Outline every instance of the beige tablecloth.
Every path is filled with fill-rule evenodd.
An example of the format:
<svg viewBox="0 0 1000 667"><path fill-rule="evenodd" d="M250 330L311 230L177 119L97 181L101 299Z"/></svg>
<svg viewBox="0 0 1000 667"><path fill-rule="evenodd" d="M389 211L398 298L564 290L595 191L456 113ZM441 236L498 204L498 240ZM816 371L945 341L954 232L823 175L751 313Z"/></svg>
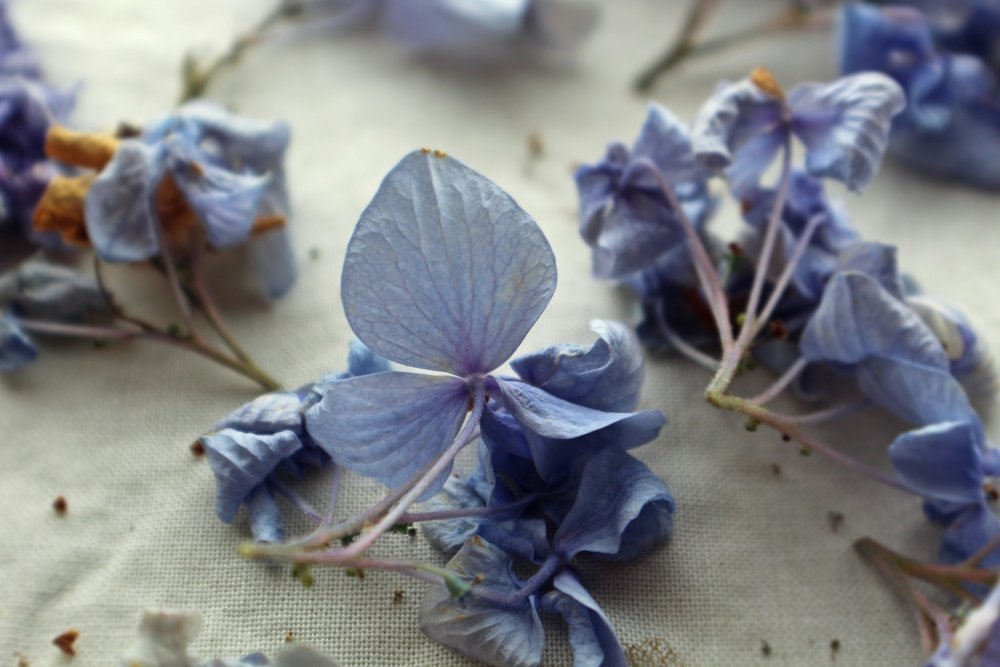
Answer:
<svg viewBox="0 0 1000 667"><path fill-rule="evenodd" d="M214 483L208 465L193 458L187 446L217 419L255 394L251 384L189 355L143 343L98 350L75 344L45 344L41 361L0 386L0 662L21 651L33 665L65 664L50 639L71 627L80 630L75 666L110 665L131 641L144 607L169 607L201 612L206 620L194 647L203 656L276 649L289 632L348 666L465 665L464 659L423 637L416 622L422 584L378 572L360 582L334 570L319 570L315 587L306 591L285 570L239 560L234 548L248 533L244 520L225 527L214 515ZM536 218L555 248L561 280L552 303L523 345L525 351L558 342L590 342L589 319L632 317L620 293L589 278L589 251L577 237L571 164L597 159L611 139L633 140L645 115L646 100L629 93L629 79L671 39L685 4L678 0L607 1L601 26L573 63L485 76L447 72L408 57L383 40L361 35L301 38L260 46L210 90L213 96L254 117L288 120L294 133L289 165L301 279L293 294L271 306L258 300L249 284L232 284L223 261L214 273L224 310L247 347L291 387L343 367L350 333L339 302L339 268L352 226L386 171L407 151L424 145L445 150L496 180ZM854 540L867 534L908 553L929 558L938 540L914 499L857 478L815 456L806 458L765 428L748 434L739 418L719 413L699 399L707 375L682 359L650 361L643 405L662 409L671 420L659 439L638 452L670 484L679 504L673 541L649 557L627 565L583 564L588 586L628 645L659 637L687 667L764 665L806 667L832 664L830 641L839 640L838 665L901 667L920 663L916 629L907 610L850 548ZM82 81L77 125L105 129L124 119L142 123L170 108L176 98L180 55L190 47L217 50L270 5L263 0L136 2L132 0L22 0L12 9L23 34L36 45L52 78L65 85ZM901 262L932 292L969 308L996 349L1000 347L1000 305L994 287L1000 236L994 197L926 181L890 163L863 197L848 196L847 205L863 235L900 245ZM832 39L821 31L753 45L685 67L657 90L656 98L689 119L718 79L740 77L753 65L768 65L785 83L833 75ZM900 425L874 415L824 431L836 445L884 465L884 448ZM169 312L170 302L160 283L141 269L118 268L109 275L121 299L148 312ZM562 623L547 626L546 665L570 665ZM441 560L421 539L388 539L382 552ZM722 20L734 27L775 4L733 1ZM353 480L345 491L344 512L378 496L375 484ZM542 138L545 157L530 164L526 143L531 132ZM58 494L68 499L69 514L59 519L50 508ZM735 210L726 206L717 225L733 226ZM843 528L831 530L830 512L843 514ZM391 604L396 589L404 590L403 604Z"/></svg>

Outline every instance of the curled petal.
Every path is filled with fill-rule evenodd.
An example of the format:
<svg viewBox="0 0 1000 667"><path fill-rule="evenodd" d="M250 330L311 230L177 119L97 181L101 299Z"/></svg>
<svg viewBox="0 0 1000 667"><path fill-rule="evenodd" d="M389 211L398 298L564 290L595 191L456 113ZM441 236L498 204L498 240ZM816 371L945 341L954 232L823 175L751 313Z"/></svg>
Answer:
<svg viewBox="0 0 1000 667"><path fill-rule="evenodd" d="M253 539L258 542L275 543L280 542L283 538L283 518L281 512L270 491L265 485L259 485L245 500L250 518L250 526Z"/></svg>
<svg viewBox="0 0 1000 667"><path fill-rule="evenodd" d="M914 424L925 425L939 422L965 419L973 412L968 398L958 382L945 370L903 360L878 357L865 360L857 366L857 381L859 389L874 402L894 414Z"/></svg>
<svg viewBox="0 0 1000 667"><path fill-rule="evenodd" d="M540 603L542 610L561 614L568 626L570 643L573 649L574 659L573 667L627 667L628 663L622 646L615 633L610 621L575 575L569 572L562 572L554 578L553 583L555 590L545 595Z"/></svg>
<svg viewBox="0 0 1000 667"><path fill-rule="evenodd" d="M618 412L607 412L586 407L561 399L543 390L522 382L497 379L505 404L512 415L522 424L533 432L545 437L561 439L573 439L593 432L630 417L634 413Z"/></svg>
<svg viewBox="0 0 1000 667"><path fill-rule="evenodd" d="M788 100L794 115L794 131L807 147L806 167L814 176L832 178L840 181L856 192L863 189L877 171L886 148L893 117L905 107L905 96L901 87L895 81L881 73L869 72L848 76L828 84L803 84L792 90Z"/></svg>
<svg viewBox="0 0 1000 667"><path fill-rule="evenodd" d="M257 279L265 296L270 299L280 298L287 294L298 278L298 265L289 231L282 228L251 237L249 245L251 259Z"/></svg>
<svg viewBox="0 0 1000 667"><path fill-rule="evenodd" d="M504 606L471 597L455 599L443 585L433 585L425 593L420 612L420 629L432 639L473 659L495 667L535 667L541 663L544 635L533 597L513 606ZM480 585L502 593L517 591L518 585L512 572L512 558L485 540L474 538L465 544L448 564L448 568L471 581L478 580Z"/></svg>
<svg viewBox="0 0 1000 667"><path fill-rule="evenodd" d="M391 360L419 368L451 372L461 377L493 370L509 358L550 300L556 283L555 261L548 243L535 222L504 192L483 176L444 154L417 151L404 158L386 177L372 201L362 215L349 244L342 277L342 296L347 317L357 336L371 348Z"/></svg>
<svg viewBox="0 0 1000 667"><path fill-rule="evenodd" d="M981 461L981 451L984 445L982 430L977 419L975 423L971 421L939 423L900 435L889 448L889 454L895 471L902 481L925 497L946 502L970 503L984 500L983 484L984 478Z"/></svg>
<svg viewBox="0 0 1000 667"><path fill-rule="evenodd" d="M95 280L77 271L42 261L32 260L20 265L16 270L0 276L0 308L11 307L23 316L65 322L80 321L89 314L107 311L108 305Z"/></svg>

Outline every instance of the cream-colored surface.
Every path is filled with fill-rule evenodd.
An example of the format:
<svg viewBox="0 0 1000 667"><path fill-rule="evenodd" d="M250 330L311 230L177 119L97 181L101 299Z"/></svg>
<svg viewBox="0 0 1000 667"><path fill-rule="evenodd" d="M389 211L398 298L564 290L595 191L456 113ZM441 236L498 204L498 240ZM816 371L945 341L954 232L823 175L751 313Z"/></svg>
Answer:
<svg viewBox="0 0 1000 667"><path fill-rule="evenodd" d="M313 589L303 590L284 570L238 560L234 547L247 534L244 522L224 527L213 514L214 484L207 464L193 459L187 447L198 434L254 392L242 379L185 354L146 343L107 349L51 344L34 368L0 383L0 661L20 650L34 665L65 664L49 640L72 626L80 630L76 667L109 665L132 640L143 608L161 606L200 611L206 620L194 648L204 656L279 647L289 631L350 667L466 664L419 633L416 616L421 584L375 573L361 583L336 571L320 571ZM523 351L558 342L588 342L588 320L631 314L614 289L589 278L589 252L577 236L570 164L597 159L611 139L633 140L644 116L645 101L629 93L627 82L671 38L684 3L678 0L623 0L607 3L604 20L573 65L486 76L440 72L371 37L313 38L261 46L210 92L251 116L288 119L295 134L289 162L301 280L290 297L272 306L257 301L251 286L230 284L224 265L215 273L223 306L240 336L266 366L292 386L343 366L350 335L339 302L339 269L351 227L385 172L406 152L421 145L444 149L499 182L537 219L556 250L561 280L553 302L523 345ZM669 482L679 502L674 541L641 562L624 565L584 564L588 585L627 644L661 636L688 667L764 665L803 667L830 665L830 640L841 641L836 664L895 667L919 664L918 640L909 613L851 550L852 540L868 534L907 552L930 557L938 539L915 501L797 452L765 428L749 435L737 418L716 412L699 399L705 373L682 360L650 361L643 404L665 410L671 422L639 455ZM268 6L263 0L136 2L132 0L22 0L13 10L24 34L36 44L53 79L66 84L83 81L76 123L87 128L111 127L123 118L140 123L169 108L176 96L178 61L188 47L218 48ZM849 197L848 207L864 235L900 245L902 263L934 293L970 308L996 349L1000 347L1000 307L994 290L1000 234L994 197L926 181L890 164L862 198ZM688 66L658 90L657 98L688 119L719 78L740 76L753 65L769 65L785 83L832 74L830 37L812 32ZM866 417L831 431L834 443L877 463L898 424ZM169 312L167 294L146 272L124 268L110 275L122 299L153 312ZM546 665L570 665L561 624L549 625ZM422 540L388 539L384 551L438 559ZM348 488L343 512L377 496L375 485L355 480ZM769 3L732 2L728 22L741 24ZM526 137L535 131L544 141L545 158L528 167ZM57 519L49 505L61 493L69 502L69 516ZM828 512L844 514L844 528L831 532ZM406 591L402 605L391 604L395 589Z"/></svg>

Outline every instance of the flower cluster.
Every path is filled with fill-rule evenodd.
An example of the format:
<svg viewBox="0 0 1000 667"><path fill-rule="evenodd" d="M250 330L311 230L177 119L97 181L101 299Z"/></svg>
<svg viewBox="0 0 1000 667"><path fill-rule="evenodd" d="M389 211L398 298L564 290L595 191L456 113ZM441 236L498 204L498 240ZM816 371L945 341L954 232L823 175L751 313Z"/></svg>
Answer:
<svg viewBox="0 0 1000 667"><path fill-rule="evenodd" d="M394 41L419 53L487 60L517 56L526 50L575 48L592 29L597 19L596 5L564 0L481 0L474 3L431 0L416 2L409 0L312 0L303 3L301 13L325 17L326 21L339 30L364 26L373 26Z"/></svg>
<svg viewBox="0 0 1000 667"><path fill-rule="evenodd" d="M245 502L257 540L275 540L277 508L269 492L276 489L321 525L313 534L285 545L245 545L245 555L402 572L432 581L421 614L421 626L431 638L490 665L538 665L544 641L539 612L560 613L568 624L575 652L607 664L624 664L623 651L606 616L585 589L571 562L580 553L616 560L634 559L666 540L672 531L675 502L664 483L644 464L626 451L656 439L666 420L658 410L636 410L644 374L640 345L624 326L606 321L592 324L600 339L589 347L558 345L510 361L515 375L497 374L548 304L557 282L553 252L536 223L491 181L440 152L420 151L408 155L389 173L360 220L349 243L342 279L342 298L349 323L362 343L353 346L348 371L296 392L267 395L233 413L202 441L217 479L219 517L228 522ZM320 465L327 454L335 465L331 496L335 499L340 467L376 479L391 490L385 500L355 519L334 523L332 506L321 516L278 479L296 476L303 465ZM387 529L419 521L432 522L426 533L444 552L457 552L446 568L366 558L365 552ZM479 465L467 475L450 474L458 452L478 441ZM413 502L434 498L429 512L408 512ZM431 373L389 369L386 359ZM534 571L525 579L515 573L515 562ZM346 545L331 550L328 545L339 538Z"/></svg>
<svg viewBox="0 0 1000 667"><path fill-rule="evenodd" d="M894 122L891 149L901 158L927 172L988 188L1000 188L1000 165L994 157L1000 149L1000 95L996 75L996 47L1000 32L1000 5L984 0L896 0L876 6L853 2L844 7L841 19L840 63L843 72L880 71L891 77L904 88L909 106Z"/></svg>
<svg viewBox="0 0 1000 667"><path fill-rule="evenodd" d="M988 480L1000 474L1000 451L988 444L971 399L991 397L997 388L992 356L962 313L919 293L914 281L898 272L895 247L863 241L839 208L826 200L822 179L833 179L856 191L867 185L879 165L893 118L903 107L902 89L879 72L852 75L829 84L803 84L786 93L766 71L757 70L746 80L720 86L698 115L690 132L664 109L654 105L633 149L613 144L602 162L579 169L577 176L581 205L581 235L593 248L594 274L631 285L647 316L639 331L650 346L676 349L717 372L706 393L712 404L747 415L749 429L764 422L804 445L924 499L927 516L945 525L940 560L956 564L974 557L986 567L1000 564L1000 522L988 503L998 495ZM896 479L848 458L804 434L800 425L835 418L874 404L913 425L887 448ZM706 229L713 202L707 185L714 174L722 174L747 223L738 240L725 246ZM752 367L757 361L782 373L773 386L753 399L741 399L726 392L735 375ZM831 404L818 412L792 418L772 412L763 406L790 385L805 397ZM766 188L760 181L780 153L782 157L777 184ZM794 167L791 158L793 137L804 146L804 167ZM721 362L709 354L721 347Z"/></svg>
<svg viewBox="0 0 1000 667"><path fill-rule="evenodd" d="M45 81L35 56L19 37L9 21L7 2L0 2L0 231L23 237L49 247L57 247L56 239L33 231L31 224L34 207L48 182L58 171L44 153L45 136L49 128L68 114L74 102L74 95L57 90ZM5 259L2 252L12 246L11 239L0 242L0 260Z"/></svg>
<svg viewBox="0 0 1000 667"><path fill-rule="evenodd" d="M336 663L304 645L292 644L278 651L273 662L259 651L237 658L201 660L190 654L188 647L200 629L201 619L198 615L169 611L146 611L139 627L139 637L133 645L125 651L119 664L123 667L321 667L336 667Z"/></svg>

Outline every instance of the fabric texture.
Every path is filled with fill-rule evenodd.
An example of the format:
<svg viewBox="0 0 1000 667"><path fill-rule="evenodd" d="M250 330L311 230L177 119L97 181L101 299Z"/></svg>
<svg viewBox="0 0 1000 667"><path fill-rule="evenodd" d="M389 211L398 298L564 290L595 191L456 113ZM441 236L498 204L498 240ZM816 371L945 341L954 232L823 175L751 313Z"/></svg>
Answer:
<svg viewBox="0 0 1000 667"><path fill-rule="evenodd" d="M228 527L216 518L213 474L188 448L198 436L256 392L247 381L191 355L145 342L106 348L45 342L39 363L0 384L0 657L20 652L34 665L63 664L52 639L72 627L80 631L74 667L111 665L132 642L144 607L166 607L200 612L205 623L192 648L204 657L274 650L291 634L348 667L441 667L470 663L421 634L416 619L424 584L386 573L370 573L363 582L335 570L315 569L316 584L306 590L283 568L240 560L235 546L250 535L244 514ZM557 343L591 344L590 320L634 316L614 288L590 278L590 252L576 232L576 193L569 166L596 158L610 141L635 137L646 113L647 100L629 92L630 79L672 39L686 3L626 0L604 4L602 22L573 62L487 74L448 70L410 57L380 37L315 34L259 45L211 88L211 96L249 116L289 122L293 135L287 166L301 279L288 296L270 305L258 297L251 280L231 282L236 257L213 257L212 285L237 335L290 388L345 368L350 333L340 302L340 271L350 231L384 175L406 152L424 146L447 151L505 188L540 225L556 253L560 281L552 303L518 351L523 354ZM738 417L716 411L700 398L709 376L688 361L649 358L641 408L661 408L670 420L657 441L634 452L669 483L678 505L672 542L635 562L621 564L582 559L580 576L627 646L656 638L677 655L676 666L823 666L831 664L831 640L840 641L835 664L895 667L920 664L919 641L911 615L880 578L852 552L852 541L869 535L904 553L931 559L940 535L922 516L918 501L800 452L766 427L749 434ZM271 6L266 0L139 2L128 0L35 0L12 3L13 17L57 84L83 83L75 124L86 129L113 128L121 119L140 124L160 116L175 102L180 59L188 48L215 50ZM993 289L1000 229L992 196L930 181L889 162L862 197L844 194L850 215L866 238L900 245L900 262L930 293L966 307L994 349L1000 349L1000 304ZM687 122L720 78L739 79L754 65L768 66L785 85L835 76L833 36L803 32L688 64L659 86L654 97ZM865 414L819 432L837 447L888 468L886 448L903 425L881 415ZM169 293L151 271L114 265L106 273L121 301L148 315L173 312ZM391 535L378 553L446 562L423 538ZM733 3L712 30L750 23L778 7L778 2ZM382 493L378 484L349 475L339 515L360 509ZM562 621L549 617L544 665L571 664ZM763 371L735 385L749 396L768 379ZM542 157L529 158L529 134L542 141ZM62 494L69 512L57 517L51 502ZM321 505L326 486L316 483L311 498ZM726 208L722 224L734 224L738 212ZM785 400L782 411L809 409ZM837 530L830 513L844 516Z"/></svg>

